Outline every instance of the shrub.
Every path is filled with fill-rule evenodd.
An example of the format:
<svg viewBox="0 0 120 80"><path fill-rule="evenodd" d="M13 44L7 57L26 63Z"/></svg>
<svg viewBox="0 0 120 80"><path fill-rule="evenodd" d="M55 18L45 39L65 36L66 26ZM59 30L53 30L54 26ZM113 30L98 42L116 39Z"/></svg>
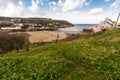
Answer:
<svg viewBox="0 0 120 80"><path fill-rule="evenodd" d="M10 34L1 32L0 35L0 53L4 53L11 50L16 49L17 51L18 53L19 51L19 49L23 47L28 40L23 36L21 35Z"/></svg>

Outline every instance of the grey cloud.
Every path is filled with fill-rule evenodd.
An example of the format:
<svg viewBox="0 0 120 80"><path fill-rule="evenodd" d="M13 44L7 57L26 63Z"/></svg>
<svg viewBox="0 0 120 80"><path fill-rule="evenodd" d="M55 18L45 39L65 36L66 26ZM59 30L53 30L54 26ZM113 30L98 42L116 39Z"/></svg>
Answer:
<svg viewBox="0 0 120 80"><path fill-rule="evenodd" d="M0 4L5 5L3 4L11 3L16 4L21 0L0 0Z"/></svg>

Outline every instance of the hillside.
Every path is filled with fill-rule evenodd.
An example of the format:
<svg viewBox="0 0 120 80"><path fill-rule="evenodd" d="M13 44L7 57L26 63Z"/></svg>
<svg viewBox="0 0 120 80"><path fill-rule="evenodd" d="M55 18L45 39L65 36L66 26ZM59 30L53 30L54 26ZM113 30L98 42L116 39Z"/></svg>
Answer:
<svg viewBox="0 0 120 80"><path fill-rule="evenodd" d="M1 54L0 57L0 79L4 79L9 80L17 79L26 80L24 79L33 80L120 80L120 30L113 30L109 31L106 31L102 33L98 34L84 36L78 35L77 37L73 37L71 38L72 40L70 41L66 41L71 39L70 38L64 41L61 41L57 43L47 44L40 46L31 46L31 48L29 52L24 52L24 50L22 50L18 53L15 52L17 51L12 51L6 54Z"/></svg>
<svg viewBox="0 0 120 80"><path fill-rule="evenodd" d="M33 18L35 17L31 18L26 18L12 17L0 17L0 27L4 27L11 26L11 27L15 26L19 26L23 28L24 29L28 28L29 29L30 27L30 30L32 26L32 28L35 27L35 29L40 29L40 28L44 29L42 28L47 29L54 29L64 27L68 27L75 26L73 24L67 21L63 20L56 20L49 18Z"/></svg>

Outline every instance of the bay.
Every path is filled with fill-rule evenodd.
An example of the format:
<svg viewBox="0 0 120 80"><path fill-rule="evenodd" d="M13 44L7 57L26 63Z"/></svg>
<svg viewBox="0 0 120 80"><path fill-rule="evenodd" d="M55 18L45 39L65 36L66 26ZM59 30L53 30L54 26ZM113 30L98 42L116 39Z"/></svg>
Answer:
<svg viewBox="0 0 120 80"><path fill-rule="evenodd" d="M76 31L74 32L80 32L84 29L91 29L93 26L94 25L96 24L74 24L74 26L65 28L59 28L59 30L68 31L74 31L72 32Z"/></svg>

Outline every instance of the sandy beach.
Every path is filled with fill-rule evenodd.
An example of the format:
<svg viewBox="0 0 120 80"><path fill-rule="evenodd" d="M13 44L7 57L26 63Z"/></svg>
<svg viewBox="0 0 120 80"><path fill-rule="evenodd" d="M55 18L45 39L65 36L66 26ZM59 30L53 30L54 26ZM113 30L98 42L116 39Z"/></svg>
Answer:
<svg viewBox="0 0 120 80"><path fill-rule="evenodd" d="M24 34L29 35L28 39L29 37L29 42L31 43L44 42L51 42L57 40L58 37L58 40L61 40L67 37L67 34L61 31L36 31L32 32L17 32L14 34L18 33L16 34Z"/></svg>

